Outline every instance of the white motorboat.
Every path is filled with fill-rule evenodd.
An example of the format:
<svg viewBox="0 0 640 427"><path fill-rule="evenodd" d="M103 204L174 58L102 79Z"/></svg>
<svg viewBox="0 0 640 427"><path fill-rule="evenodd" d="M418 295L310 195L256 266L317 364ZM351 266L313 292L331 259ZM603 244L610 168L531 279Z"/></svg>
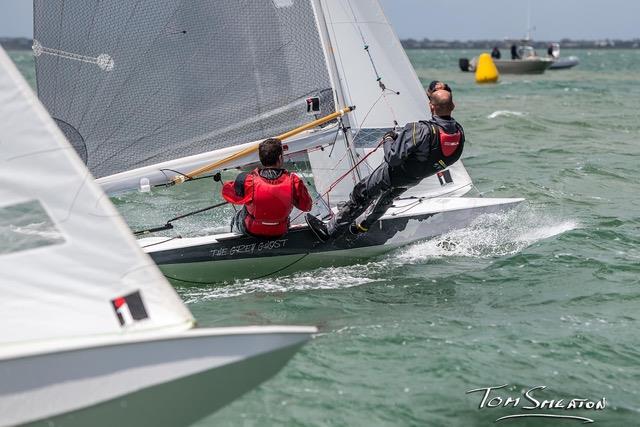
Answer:
<svg viewBox="0 0 640 427"><path fill-rule="evenodd" d="M317 330L313 327L274 326L260 327L195 328L195 319L163 276L132 236L130 231L4 51L0 47L0 164L0 234L3 244L0 250L0 313L0 426L46 425L65 426L187 426L228 403L276 373Z"/></svg>
<svg viewBox="0 0 640 427"><path fill-rule="evenodd" d="M337 120L312 128L285 142L288 167L296 170L301 156L310 167L317 192L315 214L327 214L347 198L353 185L383 161L379 141L385 132L428 117L428 101L421 84L377 0L281 0L253 2L240 14L234 1L146 2L117 9L83 4L63 8L61 0L37 0L36 5L34 42L39 96L100 183L109 193L170 183L194 177L192 171L213 162L209 174L255 164L258 159L252 148L262 139L279 134L335 111L341 112ZM140 243L168 277L180 284L218 282L231 278L254 277L322 265L348 262L465 226L482 213L510 209L523 199L461 198L474 186L461 161L427 180L400 199L374 229L356 239L346 238L322 244L305 226L296 226L282 239L269 242L230 233L193 237L140 239ZM358 107L347 113L346 106ZM259 26L261 31L246 31Z"/></svg>
<svg viewBox="0 0 640 427"><path fill-rule="evenodd" d="M553 60L553 64L548 68L556 70L563 69L568 69L573 67L579 64L579 58L576 56L560 57L560 47L559 43L551 43L551 57Z"/></svg>
<svg viewBox="0 0 640 427"><path fill-rule="evenodd" d="M534 48L528 44L530 40L526 39L517 47L517 59L498 59L494 58L493 60L500 74L541 74L554 64L554 60L550 58L538 56ZM474 72L478 58L475 57L469 61L464 58L460 58L460 67L462 71L467 71Z"/></svg>

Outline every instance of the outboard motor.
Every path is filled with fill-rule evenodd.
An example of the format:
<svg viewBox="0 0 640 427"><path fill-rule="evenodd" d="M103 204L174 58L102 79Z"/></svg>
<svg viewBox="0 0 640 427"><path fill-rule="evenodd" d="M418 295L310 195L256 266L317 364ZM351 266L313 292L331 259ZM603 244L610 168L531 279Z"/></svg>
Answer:
<svg viewBox="0 0 640 427"><path fill-rule="evenodd" d="M468 58L460 58L459 61L459 66L462 72L469 72L469 68L470 62Z"/></svg>

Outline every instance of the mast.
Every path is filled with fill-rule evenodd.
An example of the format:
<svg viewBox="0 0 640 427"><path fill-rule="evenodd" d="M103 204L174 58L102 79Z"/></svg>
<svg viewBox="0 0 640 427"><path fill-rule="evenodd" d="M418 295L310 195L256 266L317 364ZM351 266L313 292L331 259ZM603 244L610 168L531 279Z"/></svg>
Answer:
<svg viewBox="0 0 640 427"><path fill-rule="evenodd" d="M531 28L532 30L531 23L531 2L530 0L528 1L527 12L527 26L526 41L529 42L531 41Z"/></svg>
<svg viewBox="0 0 640 427"><path fill-rule="evenodd" d="M311 0L312 5L316 19L329 74L330 80L335 92L335 100L337 106L342 107L349 105L345 98L336 60L334 56L336 50L332 46L327 23L324 15L324 11L322 7L321 0ZM342 122L347 151L349 155L349 160L358 181L362 179L359 168L355 166L357 162L357 156L349 119L348 115L342 116Z"/></svg>

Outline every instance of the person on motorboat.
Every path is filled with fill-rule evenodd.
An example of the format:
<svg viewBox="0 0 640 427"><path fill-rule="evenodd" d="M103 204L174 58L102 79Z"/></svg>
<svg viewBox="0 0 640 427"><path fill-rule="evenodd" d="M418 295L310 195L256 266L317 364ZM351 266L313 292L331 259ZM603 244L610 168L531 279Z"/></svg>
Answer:
<svg viewBox="0 0 640 427"><path fill-rule="evenodd" d="M465 139L463 127L450 115L455 107L450 89L437 89L430 94L429 105L432 115L430 120L408 123L400 132L389 131L383 136L384 162L368 176L355 185L347 201L337 214L326 226L320 227L315 218L307 214L307 221L319 238L325 240L330 237L340 235L348 230L353 234L366 232L374 223L380 219L398 196L419 183L425 178L445 169L459 159L462 153ZM362 222L358 223L355 220L371 206L371 210Z"/></svg>
<svg viewBox="0 0 640 427"><path fill-rule="evenodd" d="M511 47L511 58L512 60L516 60L521 59L520 55L518 53L518 49L516 44L512 44Z"/></svg>
<svg viewBox="0 0 640 427"><path fill-rule="evenodd" d="M244 172L238 175L235 180L224 183L222 190L222 197L232 204L243 205L242 209L237 212L232 221L232 229L244 234L264 238L274 238L282 236L288 232L289 226L289 216L295 206L302 211L307 212L311 210L313 202L304 183L298 176L282 168L284 164L282 142L276 138L269 138L259 144L258 152L262 166L248 173Z"/></svg>
<svg viewBox="0 0 640 427"><path fill-rule="evenodd" d="M491 53L491 57L494 59L500 59L501 57L501 53L498 47L499 46L494 46L494 47Z"/></svg>

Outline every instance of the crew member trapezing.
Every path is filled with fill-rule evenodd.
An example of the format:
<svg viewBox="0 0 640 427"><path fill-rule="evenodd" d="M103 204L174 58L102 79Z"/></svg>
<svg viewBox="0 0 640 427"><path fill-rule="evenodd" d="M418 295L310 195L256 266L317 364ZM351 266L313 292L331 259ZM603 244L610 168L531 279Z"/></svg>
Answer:
<svg viewBox="0 0 640 427"><path fill-rule="evenodd" d="M431 120L408 123L397 135L393 130L384 134L384 162L368 176L355 185L348 201L326 227L315 218L307 214L307 222L318 237L322 240L339 235L348 229L353 234L365 232L382 216L392 204L394 199L424 179L446 168L457 161L462 153L465 141L463 127L450 116L454 106L450 88L442 83L443 88L429 93L429 104L432 115ZM354 222L373 204L372 209L361 223ZM434 89L442 82L432 82Z"/></svg>
<svg viewBox="0 0 640 427"><path fill-rule="evenodd" d="M235 216L232 222L232 229L241 233L257 237L272 238L279 237L287 233L289 226L289 216L294 206L304 212L311 210L312 200L304 184L299 177L282 168L284 161L281 141L275 138L271 138L259 143L259 157L263 166L248 173L244 172L238 175L234 181L226 182L223 187L222 192L223 198L233 204L245 205Z"/></svg>

